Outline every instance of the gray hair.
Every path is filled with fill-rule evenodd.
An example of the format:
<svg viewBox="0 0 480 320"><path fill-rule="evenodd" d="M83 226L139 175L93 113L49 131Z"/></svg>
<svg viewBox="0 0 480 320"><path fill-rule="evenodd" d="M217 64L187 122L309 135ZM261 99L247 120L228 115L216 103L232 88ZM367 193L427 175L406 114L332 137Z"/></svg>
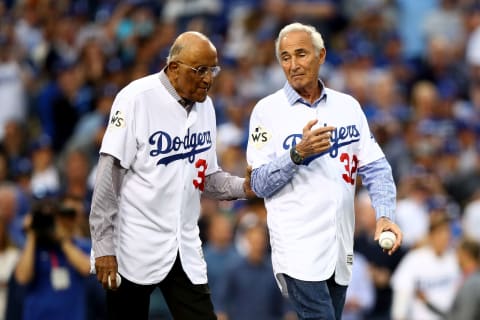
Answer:
<svg viewBox="0 0 480 320"><path fill-rule="evenodd" d="M280 51L279 53L280 40L287 34L291 32L298 31L302 31L307 33L310 35L317 57L320 53L320 52L324 47L324 42L322 36L313 26L309 25L302 24L297 22L285 26L281 30L275 42L275 50L277 59L280 61Z"/></svg>
<svg viewBox="0 0 480 320"><path fill-rule="evenodd" d="M172 45L169 51L169 53L166 59L166 63L167 65L176 58L177 55L181 52L184 47L184 46L179 44L175 44L173 45Z"/></svg>

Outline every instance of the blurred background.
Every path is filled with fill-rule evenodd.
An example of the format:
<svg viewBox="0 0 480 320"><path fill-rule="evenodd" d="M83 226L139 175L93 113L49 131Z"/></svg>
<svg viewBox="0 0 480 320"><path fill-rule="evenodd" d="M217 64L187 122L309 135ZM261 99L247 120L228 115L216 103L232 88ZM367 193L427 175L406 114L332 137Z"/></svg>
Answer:
<svg viewBox="0 0 480 320"><path fill-rule="evenodd" d="M257 100L284 86L285 78L275 57L274 40L283 25L296 21L314 25L324 37L328 56L319 73L327 86L351 94L361 103L375 136L391 165L398 191L396 221L404 232L403 249L390 257L384 254L373 240L374 216L368 196L359 184L356 202L355 261L344 314L344 319L439 319L451 306L462 281L470 272L461 253L462 244L466 237L473 242L473 260L478 262L480 232L480 2L473 0L143 0L2 0L0 4L0 319L21 319L30 288L17 283L14 273L25 243L24 227L35 201L53 197L67 207L74 210L72 236L89 245L88 218L98 152L113 99L120 89L134 79L159 71L164 67L169 47L178 34L187 30L197 30L209 36L217 48L222 69L210 93L216 107L219 163L224 170L243 176L246 168L245 155L249 115ZM203 199L200 226L214 304L221 319L295 319L290 306L279 294L271 270L265 209L262 200L222 202ZM81 307L87 319L105 319L104 293L93 276L84 276L80 281ZM158 289L151 298L151 319L171 319ZM39 318L44 319L72 319L71 314ZM399 298L407 294L410 298L406 304Z"/></svg>

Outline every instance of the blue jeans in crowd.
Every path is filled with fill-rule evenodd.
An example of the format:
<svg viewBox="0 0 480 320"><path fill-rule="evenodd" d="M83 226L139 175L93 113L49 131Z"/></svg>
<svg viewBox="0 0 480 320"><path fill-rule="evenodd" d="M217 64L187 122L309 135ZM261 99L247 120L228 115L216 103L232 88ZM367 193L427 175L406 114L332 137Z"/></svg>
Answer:
<svg viewBox="0 0 480 320"><path fill-rule="evenodd" d="M284 275L290 300L300 320L340 320L345 302L347 286L338 285L334 280L334 276L327 280L323 281L303 281Z"/></svg>

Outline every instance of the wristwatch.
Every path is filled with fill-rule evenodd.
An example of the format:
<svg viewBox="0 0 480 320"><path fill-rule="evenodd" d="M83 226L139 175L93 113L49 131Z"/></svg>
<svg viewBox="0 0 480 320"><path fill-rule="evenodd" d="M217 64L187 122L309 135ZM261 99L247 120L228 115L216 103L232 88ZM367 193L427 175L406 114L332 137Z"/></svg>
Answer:
<svg viewBox="0 0 480 320"><path fill-rule="evenodd" d="M290 150L290 155L291 159L295 164L299 165L303 163L304 159L304 157L298 153L295 146L293 146Z"/></svg>

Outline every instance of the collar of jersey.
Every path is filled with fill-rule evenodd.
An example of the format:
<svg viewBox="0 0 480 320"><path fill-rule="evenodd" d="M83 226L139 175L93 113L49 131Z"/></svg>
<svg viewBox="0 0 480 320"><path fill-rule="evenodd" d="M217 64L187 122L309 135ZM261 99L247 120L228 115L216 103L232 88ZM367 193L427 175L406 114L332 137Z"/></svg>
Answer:
<svg viewBox="0 0 480 320"><path fill-rule="evenodd" d="M285 84L283 89L284 89L286 96L288 101L292 106L299 102L309 107L313 108L317 107L320 102L325 99L326 102L327 96L327 95L325 91L325 87L321 79L318 79L319 85L321 86L322 90L320 97L311 104L299 95L293 88L289 83L288 80Z"/></svg>
<svg viewBox="0 0 480 320"><path fill-rule="evenodd" d="M159 77L160 81L163 85L169 94L184 107L188 112L193 107L194 103L194 102L181 98L178 94L175 89L170 82L165 72L166 68L165 68L159 73Z"/></svg>

